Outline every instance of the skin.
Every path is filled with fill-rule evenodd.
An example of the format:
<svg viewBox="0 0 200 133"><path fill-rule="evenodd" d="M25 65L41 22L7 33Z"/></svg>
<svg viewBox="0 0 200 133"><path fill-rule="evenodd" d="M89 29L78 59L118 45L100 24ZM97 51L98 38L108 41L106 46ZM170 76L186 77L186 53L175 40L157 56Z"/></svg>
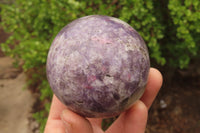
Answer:
<svg viewBox="0 0 200 133"><path fill-rule="evenodd" d="M148 115L148 110L151 106L157 94L161 87L162 83L162 76L160 72L156 69L155 68L151 68L149 73L147 86L145 91L143 95L140 100L139 100L129 109L121 114L118 118L105 132L106 133L144 133L145 131ZM85 118L67 109L67 107L60 102L56 97L54 94L51 107L47 123L45 128L45 132L43 133L104 133L104 132L101 128L101 124L102 120L101 118L95 119L97 118Z"/></svg>

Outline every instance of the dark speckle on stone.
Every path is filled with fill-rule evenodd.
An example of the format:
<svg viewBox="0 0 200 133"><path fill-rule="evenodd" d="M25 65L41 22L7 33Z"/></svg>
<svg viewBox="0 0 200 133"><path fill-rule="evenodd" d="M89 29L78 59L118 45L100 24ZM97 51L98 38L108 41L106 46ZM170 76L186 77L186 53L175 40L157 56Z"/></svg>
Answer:
<svg viewBox="0 0 200 133"><path fill-rule="evenodd" d="M103 106L94 100L92 103L91 110L95 112L101 113L106 111Z"/></svg>
<svg viewBox="0 0 200 133"><path fill-rule="evenodd" d="M119 100L120 98L119 94L115 93L113 95L114 99Z"/></svg>
<svg viewBox="0 0 200 133"><path fill-rule="evenodd" d="M103 81L103 76L104 78L103 74L97 74L96 77L98 80Z"/></svg>
<svg viewBox="0 0 200 133"><path fill-rule="evenodd" d="M125 98L121 103L122 108L124 106L128 103L129 98Z"/></svg>

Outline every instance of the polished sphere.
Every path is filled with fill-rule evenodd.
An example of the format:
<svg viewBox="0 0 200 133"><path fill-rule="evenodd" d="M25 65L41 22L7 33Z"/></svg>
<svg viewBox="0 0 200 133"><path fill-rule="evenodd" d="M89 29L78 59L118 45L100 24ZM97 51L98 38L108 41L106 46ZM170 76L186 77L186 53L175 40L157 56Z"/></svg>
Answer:
<svg viewBox="0 0 200 133"><path fill-rule="evenodd" d="M117 115L127 109L137 100L141 97L145 89L150 66L149 56L147 48L144 41L135 29L126 23L116 18L112 17L97 15L93 15L89 16L83 17L73 21L62 29L55 38L49 50L47 61L47 77L53 91L60 101L64 104L71 110L85 117L109 117Z"/></svg>

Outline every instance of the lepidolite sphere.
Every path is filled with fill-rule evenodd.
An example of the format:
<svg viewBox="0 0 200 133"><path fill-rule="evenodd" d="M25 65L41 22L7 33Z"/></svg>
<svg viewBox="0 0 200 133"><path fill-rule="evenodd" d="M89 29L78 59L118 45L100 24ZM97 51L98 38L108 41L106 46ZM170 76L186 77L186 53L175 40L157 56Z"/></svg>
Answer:
<svg viewBox="0 0 200 133"><path fill-rule="evenodd" d="M66 26L58 33L49 50L47 62L47 77L53 91L60 101L64 104L71 110L85 117L110 117L119 114L130 107L133 103L141 97L145 89L150 66L148 50L141 36L130 26L126 23L116 18L98 15L92 15L77 19Z"/></svg>

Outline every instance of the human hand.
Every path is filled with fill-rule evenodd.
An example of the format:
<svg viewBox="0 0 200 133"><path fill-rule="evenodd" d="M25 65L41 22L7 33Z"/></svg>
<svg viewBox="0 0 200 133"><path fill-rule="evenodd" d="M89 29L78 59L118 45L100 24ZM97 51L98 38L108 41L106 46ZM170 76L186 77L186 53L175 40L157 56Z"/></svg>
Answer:
<svg viewBox="0 0 200 133"><path fill-rule="evenodd" d="M151 67L150 71L147 84L146 89L142 97L129 109L121 114L118 118L105 132L105 133L144 133L145 131L148 115L148 111L158 92L159 91L162 84L162 77L161 73L157 70ZM45 133L104 133L104 132L101 128L101 124L102 120L101 118L85 118L67 109L67 107L60 102L56 97L54 94L51 107L47 123L45 129Z"/></svg>

